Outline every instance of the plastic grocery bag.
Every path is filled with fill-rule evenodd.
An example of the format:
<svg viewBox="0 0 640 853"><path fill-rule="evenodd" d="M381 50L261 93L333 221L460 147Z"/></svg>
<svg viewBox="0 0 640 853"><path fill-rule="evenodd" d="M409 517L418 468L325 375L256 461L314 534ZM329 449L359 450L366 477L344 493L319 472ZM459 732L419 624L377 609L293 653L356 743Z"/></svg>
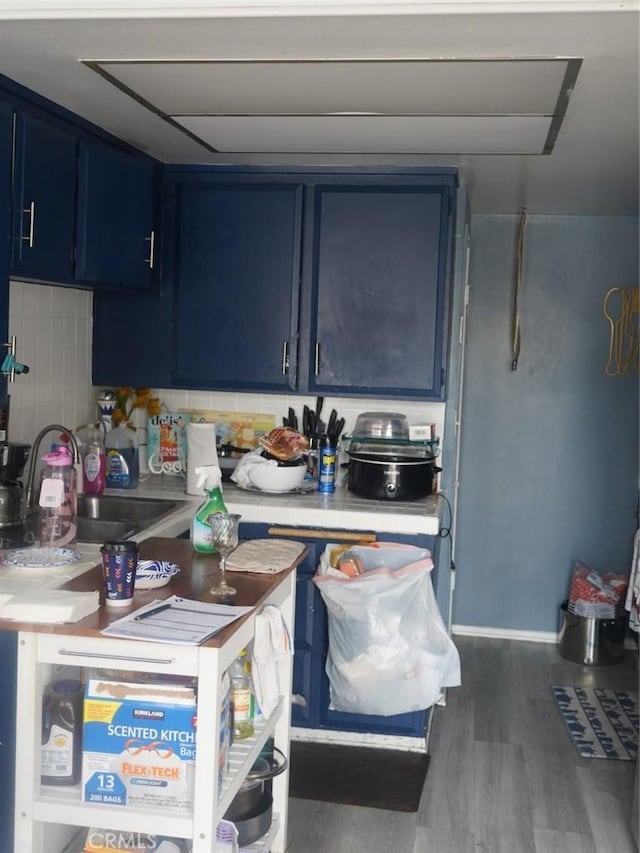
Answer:
<svg viewBox="0 0 640 853"><path fill-rule="evenodd" d="M428 708L436 702L443 687L460 685L460 664L457 650L447 632L439 612L429 574L433 566L429 550L396 543L376 543L352 548L363 561L364 573L352 579L330 566L330 553L336 544L327 544L314 578L328 611L329 649L325 668L330 682L330 709L354 713L388 716Z"/></svg>

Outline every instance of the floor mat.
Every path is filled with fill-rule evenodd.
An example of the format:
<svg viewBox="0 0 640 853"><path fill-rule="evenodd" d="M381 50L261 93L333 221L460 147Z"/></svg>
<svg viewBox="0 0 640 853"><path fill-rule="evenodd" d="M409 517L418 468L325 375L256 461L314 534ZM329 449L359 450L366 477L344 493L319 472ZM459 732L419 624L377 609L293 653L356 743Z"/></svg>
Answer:
<svg viewBox="0 0 640 853"><path fill-rule="evenodd" d="M406 812L417 812L429 763L429 756L423 753L394 750L292 741L290 747L290 769L289 792L291 797Z"/></svg>
<svg viewBox="0 0 640 853"><path fill-rule="evenodd" d="M635 760L638 752L638 707L637 694L632 691L598 688L554 686L552 690L555 701L570 736L579 754L584 757L616 759L623 760Z"/></svg>

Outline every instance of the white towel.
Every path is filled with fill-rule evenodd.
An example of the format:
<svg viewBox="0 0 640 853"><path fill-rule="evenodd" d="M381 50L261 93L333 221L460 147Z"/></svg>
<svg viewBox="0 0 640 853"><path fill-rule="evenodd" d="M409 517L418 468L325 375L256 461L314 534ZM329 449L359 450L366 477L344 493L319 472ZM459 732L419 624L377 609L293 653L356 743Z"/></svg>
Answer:
<svg viewBox="0 0 640 853"><path fill-rule="evenodd" d="M290 567L305 548L304 544L292 540L280 539L257 539L244 542L228 557L226 569L232 571L240 571L271 574L280 572Z"/></svg>
<svg viewBox="0 0 640 853"><path fill-rule="evenodd" d="M272 715L279 702L281 694L278 672L278 663L292 654L291 639L283 616L279 608L274 605L266 605L256 617L252 664L252 678L257 702L266 720Z"/></svg>
<svg viewBox="0 0 640 853"><path fill-rule="evenodd" d="M76 622L97 611L100 605L98 591L86 592L79 592L63 590L48 590L20 595L13 595L0 602L0 618L17 621L35 623L53 623Z"/></svg>
<svg viewBox="0 0 640 853"><path fill-rule="evenodd" d="M252 469L259 465L270 465L275 468L278 464L276 460L266 458L262 456L262 449L261 447L243 455L238 462L231 475L230 479L243 488L254 488L250 475Z"/></svg>

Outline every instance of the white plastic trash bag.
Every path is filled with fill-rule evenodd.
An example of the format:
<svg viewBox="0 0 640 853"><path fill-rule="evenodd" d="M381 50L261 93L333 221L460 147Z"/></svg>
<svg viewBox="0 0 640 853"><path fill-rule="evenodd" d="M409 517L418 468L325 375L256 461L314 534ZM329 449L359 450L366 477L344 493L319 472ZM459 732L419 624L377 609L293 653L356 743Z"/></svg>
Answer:
<svg viewBox="0 0 640 853"><path fill-rule="evenodd" d="M374 543L367 546L357 546L349 550L357 553L364 565L364 574L351 578L330 566L330 553L336 544L327 544L314 578L328 611L329 645L326 668L330 684L330 709L354 713L389 716L428 708L436 702L443 687L460 685L460 666L458 652L447 632L438 609L429 573L434 566L429 550L396 543Z"/></svg>

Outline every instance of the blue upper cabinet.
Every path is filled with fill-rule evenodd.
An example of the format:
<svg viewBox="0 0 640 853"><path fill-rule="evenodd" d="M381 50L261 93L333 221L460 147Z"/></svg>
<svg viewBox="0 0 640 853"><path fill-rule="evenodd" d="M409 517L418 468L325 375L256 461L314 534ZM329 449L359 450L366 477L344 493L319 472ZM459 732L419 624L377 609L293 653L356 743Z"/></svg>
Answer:
<svg viewBox="0 0 640 853"><path fill-rule="evenodd" d="M150 159L120 151L105 144L81 141L79 145L78 168L78 213L76 278L81 281L91 283L103 283L142 288L150 286L158 257L157 233L154 226L157 172L155 163Z"/></svg>
<svg viewBox="0 0 640 853"><path fill-rule="evenodd" d="M129 293L126 305L119 294L100 294L94 305L94 382L256 392L305 393L430 400L445 399L444 367L448 340L450 259L456 178L452 170L396 170L392 173L293 170L287 171L170 167L164 192L162 285L156 299ZM129 360L113 355L113 327L124 315L133 330L153 323L155 344L141 352L132 369ZM135 380L126 376L133 369Z"/></svg>
<svg viewBox="0 0 640 853"><path fill-rule="evenodd" d="M315 185L310 202L313 232L305 279L310 300L308 335L309 350L307 386L312 393L359 394L380 397L400 395L404 398L443 399L445 354L448 320L448 268L454 181L374 176Z"/></svg>
<svg viewBox="0 0 640 853"><path fill-rule="evenodd" d="M243 180L231 178L182 180L171 197L175 206L174 288L176 293L173 341L174 362L173 382L176 387L239 389L250 391L285 391L295 387L297 350L298 306L302 212L302 186L294 182L263 181L256 177Z"/></svg>
<svg viewBox="0 0 640 853"><path fill-rule="evenodd" d="M68 282L73 281L75 233L77 138L55 125L18 110L16 114L15 140L13 235L11 272L16 277Z"/></svg>

